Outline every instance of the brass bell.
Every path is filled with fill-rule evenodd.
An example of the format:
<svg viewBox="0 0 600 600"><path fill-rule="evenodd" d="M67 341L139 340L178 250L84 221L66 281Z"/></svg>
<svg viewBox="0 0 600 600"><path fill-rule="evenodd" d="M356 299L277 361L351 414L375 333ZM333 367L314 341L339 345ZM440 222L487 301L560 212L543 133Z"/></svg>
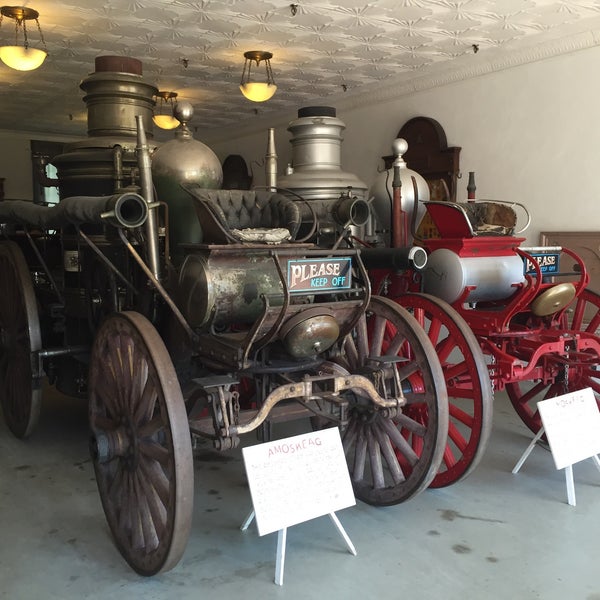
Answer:
<svg viewBox="0 0 600 600"><path fill-rule="evenodd" d="M554 313L560 310L569 304L575 296L576 292L575 286L571 283L564 282L547 289L538 296L531 304L531 311L537 316L546 316Z"/></svg>

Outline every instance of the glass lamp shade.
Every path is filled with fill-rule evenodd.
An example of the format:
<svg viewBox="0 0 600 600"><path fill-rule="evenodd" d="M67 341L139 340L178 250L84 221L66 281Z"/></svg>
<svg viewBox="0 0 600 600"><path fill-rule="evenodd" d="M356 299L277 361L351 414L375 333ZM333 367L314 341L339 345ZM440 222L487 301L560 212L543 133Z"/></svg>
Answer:
<svg viewBox="0 0 600 600"><path fill-rule="evenodd" d="M277 89L276 85L272 83L248 82L240 85L240 89L243 95L248 99L255 102L262 102L268 100L273 97Z"/></svg>
<svg viewBox="0 0 600 600"><path fill-rule="evenodd" d="M4 46L0 48L0 59L8 66L14 69L22 71L29 71L38 68L44 61L47 55L45 51L33 48L27 48L23 46Z"/></svg>
<svg viewBox="0 0 600 600"><path fill-rule="evenodd" d="M169 130L177 128L180 124L179 120L172 116L164 114L153 115L153 122L160 128Z"/></svg>

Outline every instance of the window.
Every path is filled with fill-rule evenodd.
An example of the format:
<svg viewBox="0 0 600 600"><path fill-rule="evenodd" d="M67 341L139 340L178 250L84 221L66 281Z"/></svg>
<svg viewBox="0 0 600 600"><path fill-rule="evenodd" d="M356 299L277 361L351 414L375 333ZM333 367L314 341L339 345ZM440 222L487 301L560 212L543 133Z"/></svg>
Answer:
<svg viewBox="0 0 600 600"><path fill-rule="evenodd" d="M30 144L31 150L32 166L33 188L33 202L41 204L54 204L58 203L60 199L58 187L55 185L46 185L52 180L57 179L57 170L50 162L54 157L62 153L64 148L64 144L60 142L56 142L35 140L31 140Z"/></svg>

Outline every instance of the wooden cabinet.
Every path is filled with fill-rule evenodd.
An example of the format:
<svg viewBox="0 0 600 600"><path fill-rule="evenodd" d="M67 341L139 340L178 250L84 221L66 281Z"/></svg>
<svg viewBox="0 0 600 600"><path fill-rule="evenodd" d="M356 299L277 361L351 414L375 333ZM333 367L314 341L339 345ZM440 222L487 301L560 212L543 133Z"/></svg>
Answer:
<svg viewBox="0 0 600 600"><path fill-rule="evenodd" d="M540 244L544 246L561 246L573 251L582 259L590 276L590 282L588 288L593 291L600 293L600 231L596 232L575 232L550 231L550 232L540 232ZM561 271L572 271L572 265L564 264L565 257L563 256L561 267Z"/></svg>

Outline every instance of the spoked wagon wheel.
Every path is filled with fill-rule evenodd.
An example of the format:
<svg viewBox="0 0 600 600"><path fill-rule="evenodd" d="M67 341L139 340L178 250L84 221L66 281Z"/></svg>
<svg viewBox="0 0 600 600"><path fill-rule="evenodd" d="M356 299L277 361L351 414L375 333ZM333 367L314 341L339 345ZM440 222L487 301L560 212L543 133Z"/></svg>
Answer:
<svg viewBox="0 0 600 600"><path fill-rule="evenodd" d="M493 393L488 370L483 353L475 336L465 320L447 303L431 295L410 293L400 297L395 300L409 310L425 330L435 349L443 370L448 394L449 408L449 422L448 437L441 466L430 487L444 487L464 478L474 470L483 455L491 432L493 411Z"/></svg>
<svg viewBox="0 0 600 600"><path fill-rule="evenodd" d="M422 328L408 312L389 299L373 296L367 310L353 331L345 338L343 364L350 373L370 375L380 395L394 396L393 370L385 359L396 359L400 385L408 404L396 415L389 415L359 398L350 408L349 423L343 434L343 443L356 496L367 503L377 505L392 505L408 500L430 484L440 465L445 445L448 425L447 398L443 373L433 347Z"/></svg>
<svg viewBox="0 0 600 600"><path fill-rule="evenodd" d="M600 408L600 354L591 350L577 354L572 361L565 362L565 358L560 356L549 356L545 368L554 370L556 376L549 384L542 381L533 382L529 381L507 384L506 389L510 400L517 413L524 423L532 432L537 433L542 426L541 417L537 408L537 402L588 387L592 388ZM560 329L569 332L584 332L600 336L600 295L587 289L575 300L572 307L566 310L559 325Z"/></svg>
<svg viewBox="0 0 600 600"><path fill-rule="evenodd" d="M99 492L108 523L120 552L133 569L144 576L174 568L184 552L190 529L193 504L193 466L190 436L182 393L171 361L162 340L150 322L138 312L124 312L107 318L99 330L92 350L89 383L90 392L89 415L92 434L91 449Z"/></svg>
<svg viewBox="0 0 600 600"><path fill-rule="evenodd" d="M577 298L574 302L572 307L568 308L563 314L563 321L560 328L576 331L583 331L597 335L600 335L600 294L587 289L585 289Z"/></svg>
<svg viewBox="0 0 600 600"><path fill-rule="evenodd" d="M16 437L24 438L30 435L38 422L41 406L42 388L39 374L35 369L31 354L41 349L41 336L36 299L30 273L22 252L16 243L4 240L0 245L0 279L3 289L0 295L0 389L2 409L7 426Z"/></svg>

